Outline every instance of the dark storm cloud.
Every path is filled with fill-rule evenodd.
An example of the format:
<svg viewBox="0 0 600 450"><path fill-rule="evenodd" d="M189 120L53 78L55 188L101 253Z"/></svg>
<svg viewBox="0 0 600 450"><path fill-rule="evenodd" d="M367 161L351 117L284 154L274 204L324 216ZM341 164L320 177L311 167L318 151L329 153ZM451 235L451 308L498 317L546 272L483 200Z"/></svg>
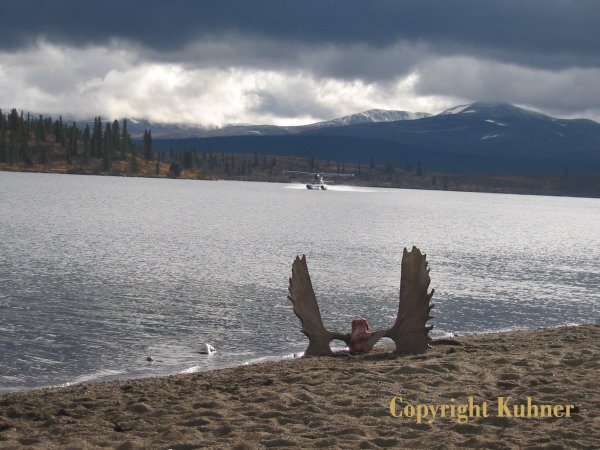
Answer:
<svg viewBox="0 0 600 450"><path fill-rule="evenodd" d="M285 121L293 124L310 120L324 120L370 108L406 109L416 111L436 112L459 103L482 100L511 102L560 115L600 119L600 0L254 0L111 0L93 1L56 0L50 1L0 0L0 91L6 104L53 112L62 107L80 114L107 114L202 123Z"/></svg>
<svg viewBox="0 0 600 450"><path fill-rule="evenodd" d="M279 0L247 1L222 0L216 1L174 0L167 1L113 0L90 2L55 0L51 2L12 0L3 0L0 17L0 46L7 50L25 47L42 37L51 42L75 46L98 45L115 38L129 40L167 56L202 40L214 41L227 35L250 41L279 41L291 53L294 45L324 47L362 46L366 48L383 49L405 42L430 48L433 54L463 54L547 68L582 67L600 67L600 2L592 0L506 0L493 2L476 0L448 1L421 0L415 1L380 0L375 2L354 0L283 1ZM284 57L276 51L258 47L246 59L259 56L266 60L282 61ZM235 65L240 54L232 52L229 64Z"/></svg>

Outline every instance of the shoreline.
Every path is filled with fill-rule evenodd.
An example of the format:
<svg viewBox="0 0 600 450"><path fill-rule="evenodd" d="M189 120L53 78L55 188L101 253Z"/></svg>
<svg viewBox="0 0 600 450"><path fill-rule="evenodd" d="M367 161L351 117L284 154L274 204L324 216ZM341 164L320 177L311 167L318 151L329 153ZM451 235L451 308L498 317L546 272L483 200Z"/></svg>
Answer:
<svg viewBox="0 0 600 450"><path fill-rule="evenodd" d="M290 351L284 354L272 356L257 356L239 363L224 364L222 367L194 370L196 366L186 368L170 373L133 376L108 375L92 378L90 374L81 374L74 377L74 381L67 381L63 383L7 389L0 388L0 399L3 395L24 393L36 391L60 389L86 385L133 380L143 380L193 374L206 373L228 369L248 367L271 363L276 363L293 360L302 359L303 351L294 352ZM438 339L446 339L465 338L525 331L548 330L589 325L585 323L579 324L569 323L566 324L540 328L517 328L468 332L444 332L438 336L431 335L436 331L435 327L430 334L434 341ZM390 341L384 340L374 349L378 351L388 350L393 352L393 346ZM337 348L333 347L334 352L343 352L342 348ZM76 381L81 378L87 378L83 381Z"/></svg>
<svg viewBox="0 0 600 450"><path fill-rule="evenodd" d="M516 175L473 173L435 173L432 177L446 178L451 180L451 185L445 189L437 185L426 184L414 181L401 183L357 181L344 185L360 188L409 189L435 191L522 195L581 198L600 198L600 177L587 176L579 177L588 180L581 186L571 186L567 188L561 185L565 183L558 175ZM52 174L132 178L215 181L240 181L278 183L287 184L304 183L296 179L284 178L280 176L243 177L209 174L199 177L190 172L178 177L169 177L163 173L159 175L138 173L130 174L123 172L114 173L92 172L51 168L40 170L24 167L9 167L4 164L0 164L0 172L25 173L37 173ZM491 186L487 184L490 179L496 180Z"/></svg>
<svg viewBox="0 0 600 450"><path fill-rule="evenodd" d="M385 446L445 448L470 447L506 448L530 445L594 448L600 435L600 323L576 326L457 336L461 346L434 346L422 355L398 357L382 350L356 357L296 358L165 377L120 380L0 394L0 449L33 445L54 448L76 447L147 448L238 448L305 447L376 448ZM527 405L548 406L559 415L539 417L500 414L508 406ZM489 416L468 415L464 422L450 416L452 404L456 408L470 402L475 406L487 402ZM444 417L432 412L446 404Z"/></svg>

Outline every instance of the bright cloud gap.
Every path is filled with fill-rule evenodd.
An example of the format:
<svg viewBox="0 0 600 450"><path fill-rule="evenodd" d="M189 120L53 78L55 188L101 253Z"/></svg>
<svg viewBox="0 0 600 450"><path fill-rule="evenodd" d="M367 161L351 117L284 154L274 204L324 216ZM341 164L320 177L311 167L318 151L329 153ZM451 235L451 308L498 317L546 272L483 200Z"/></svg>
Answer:
<svg viewBox="0 0 600 450"><path fill-rule="evenodd" d="M34 46L14 52L0 53L0 88L4 94L2 109L15 107L26 110L51 114L64 114L84 119L99 115L108 118L142 118L161 123L176 123L214 127L232 123L270 124L284 126L301 125L375 108L435 113L461 102L492 99L516 103L564 117L585 117L600 121L600 97L600 71L595 69L569 69L553 72L460 56L435 57L424 47L405 44L391 45L370 55L367 48L341 49L331 46L315 49L296 49L295 62L271 62L261 68L246 61L236 64L233 57L229 63L204 64L150 57L146 49L131 43L113 40L109 45L80 48L58 45L39 39ZM380 64L378 76L366 76L367 69L358 64L351 71L346 69L353 51L359 51L366 63ZM194 53L208 55L213 47L224 51L223 46L199 42L193 46ZM384 65L385 60L396 61ZM556 91L565 94L557 97Z"/></svg>

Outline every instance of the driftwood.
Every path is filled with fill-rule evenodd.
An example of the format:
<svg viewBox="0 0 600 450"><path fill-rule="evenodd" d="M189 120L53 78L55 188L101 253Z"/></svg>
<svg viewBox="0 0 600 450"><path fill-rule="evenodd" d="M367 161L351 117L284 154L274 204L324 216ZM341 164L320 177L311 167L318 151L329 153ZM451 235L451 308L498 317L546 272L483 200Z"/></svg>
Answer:
<svg viewBox="0 0 600 450"><path fill-rule="evenodd" d="M309 343L304 356L320 356L333 355L329 343L335 339L344 341L353 353L369 352L381 338L388 337L396 343L395 352L399 354L415 354L425 352L431 342L428 332L434 327L425 323L432 318L429 313L434 305L430 303L434 290L428 291L430 280L426 257L414 246L410 252L404 249L401 267L401 278L398 314L394 324L389 329L371 332L365 319L356 319L352 322L352 333L329 332L323 324L320 312L308 270L305 256L296 258L292 267L292 276L289 281L289 295L295 314L300 320L303 333L309 338Z"/></svg>

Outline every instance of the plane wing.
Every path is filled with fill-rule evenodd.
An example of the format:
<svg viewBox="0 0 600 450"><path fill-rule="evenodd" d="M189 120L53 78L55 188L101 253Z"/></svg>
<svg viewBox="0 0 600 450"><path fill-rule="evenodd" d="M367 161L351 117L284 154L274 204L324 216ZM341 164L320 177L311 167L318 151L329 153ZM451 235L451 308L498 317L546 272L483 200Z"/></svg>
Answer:
<svg viewBox="0 0 600 450"><path fill-rule="evenodd" d="M348 174L330 173L320 173L321 176L326 177L353 177L356 175L352 174Z"/></svg>
<svg viewBox="0 0 600 450"><path fill-rule="evenodd" d="M309 172L299 171L287 170L283 170L283 173L290 173L307 175L312 176L319 175L317 176L328 177L353 177L356 175L352 174L328 173L318 172Z"/></svg>

